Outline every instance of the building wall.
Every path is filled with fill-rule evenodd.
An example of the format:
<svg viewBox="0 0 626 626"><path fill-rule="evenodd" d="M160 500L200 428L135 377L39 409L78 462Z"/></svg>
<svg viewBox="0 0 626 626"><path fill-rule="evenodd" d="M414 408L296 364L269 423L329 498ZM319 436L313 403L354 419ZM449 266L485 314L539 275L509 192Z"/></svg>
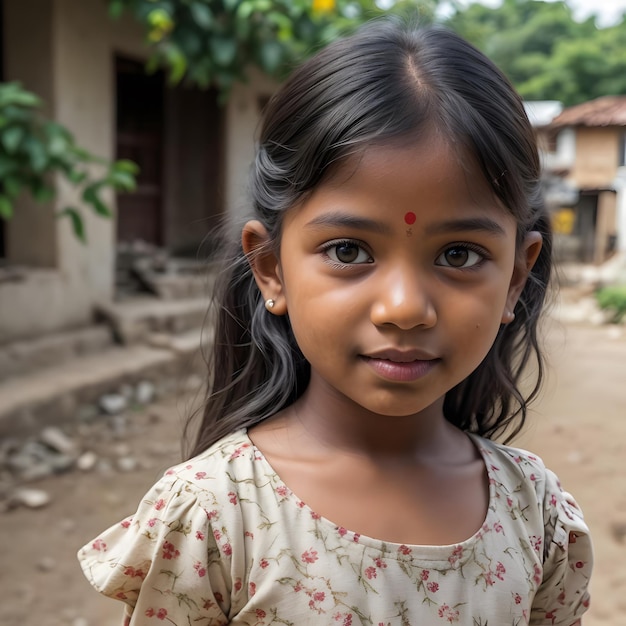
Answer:
<svg viewBox="0 0 626 626"><path fill-rule="evenodd" d="M612 127L589 128L583 127L576 127L576 157L569 178L578 188L594 188L611 186L617 173L619 139L621 135L621 129Z"/></svg>
<svg viewBox="0 0 626 626"><path fill-rule="evenodd" d="M142 60L146 58L142 30L131 18L113 21L107 15L107 3L101 0L21 0L17 2L5 2L5 80L21 80L25 87L41 96L47 104L47 114L69 128L81 146L106 159L115 158L114 55L119 53ZM97 303L110 301L114 296L116 222L84 212L88 243L85 247L73 235L68 219L55 219L54 212L80 202L73 189L61 182L57 198L49 208L23 199L7 229L7 258L9 262L27 268L22 281L0 284L0 344L12 340L88 324ZM253 154L253 135L259 118L258 95L271 93L275 85L257 78L247 85L237 87L226 111L224 206L229 213L239 214L246 205L243 199L248 167ZM104 198L115 208L115 197Z"/></svg>

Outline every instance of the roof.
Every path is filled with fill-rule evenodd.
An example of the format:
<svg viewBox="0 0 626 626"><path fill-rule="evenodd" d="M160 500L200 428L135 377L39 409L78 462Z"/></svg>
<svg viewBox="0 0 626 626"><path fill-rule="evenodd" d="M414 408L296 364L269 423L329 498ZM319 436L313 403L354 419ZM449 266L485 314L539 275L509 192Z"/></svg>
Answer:
<svg viewBox="0 0 626 626"><path fill-rule="evenodd" d="M534 128L540 128L550 125L553 119L562 112L563 106L560 101L550 100L544 101L525 101L524 106L527 115L531 124Z"/></svg>
<svg viewBox="0 0 626 626"><path fill-rule="evenodd" d="M626 126L626 96L605 96L567 108L552 120L552 126L584 126L593 127L616 126Z"/></svg>

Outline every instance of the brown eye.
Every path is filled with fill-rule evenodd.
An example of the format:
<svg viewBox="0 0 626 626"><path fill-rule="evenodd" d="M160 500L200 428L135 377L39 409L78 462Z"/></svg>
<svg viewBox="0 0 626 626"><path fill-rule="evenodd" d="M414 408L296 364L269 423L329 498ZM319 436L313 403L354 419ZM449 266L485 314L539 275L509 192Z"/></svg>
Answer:
<svg viewBox="0 0 626 626"><path fill-rule="evenodd" d="M445 258L449 265L455 267L461 267L465 265L469 257L469 253L470 251L464 248L451 248L444 253Z"/></svg>
<svg viewBox="0 0 626 626"><path fill-rule="evenodd" d="M468 247L459 245L448 248L440 255L436 261L436 264L445 267L460 268L464 269L474 267L484 260L484 256Z"/></svg>
<svg viewBox="0 0 626 626"><path fill-rule="evenodd" d="M372 262L372 260L368 253L359 245L356 242L346 241L329 246L326 250L326 254L332 261L346 265L351 264L359 264Z"/></svg>

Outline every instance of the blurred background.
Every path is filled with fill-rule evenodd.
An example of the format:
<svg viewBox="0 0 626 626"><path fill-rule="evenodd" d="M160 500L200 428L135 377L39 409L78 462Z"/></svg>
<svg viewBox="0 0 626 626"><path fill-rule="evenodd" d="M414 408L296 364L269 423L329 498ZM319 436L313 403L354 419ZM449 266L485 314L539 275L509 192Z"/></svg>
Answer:
<svg viewBox="0 0 626 626"><path fill-rule="evenodd" d="M523 98L541 150L543 192L555 226L558 288L545 329L551 368L546 389L518 443L541 454L583 506L596 540L597 565L587 626L626 625L626 327L626 0L396 0L0 0L0 556L0 625L103 626L119 623L120 608L90 590L75 561L74 552L103 528L130 513L161 471L181 458L182 423L202 402L207 307L215 274L219 224L234 228L247 214L246 182L262 108L296 63L368 19L388 13L417 15L423 23L437 22L452 28L480 48L507 74Z"/></svg>

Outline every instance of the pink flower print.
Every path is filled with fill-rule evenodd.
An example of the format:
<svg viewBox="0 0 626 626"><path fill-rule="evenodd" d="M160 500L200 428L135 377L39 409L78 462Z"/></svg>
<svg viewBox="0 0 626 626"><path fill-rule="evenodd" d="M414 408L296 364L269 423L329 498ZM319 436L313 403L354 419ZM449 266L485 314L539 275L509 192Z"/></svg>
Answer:
<svg viewBox="0 0 626 626"><path fill-rule="evenodd" d="M338 527L337 531L340 536L343 537L348 533L347 529L343 527Z"/></svg>
<svg viewBox="0 0 626 626"><path fill-rule="evenodd" d="M269 566L269 562L266 559L262 558L259 564L261 568L265 569L266 568Z"/></svg>
<svg viewBox="0 0 626 626"><path fill-rule="evenodd" d="M491 470L495 471L499 471L500 468L492 464L490 466Z"/></svg>
<svg viewBox="0 0 626 626"><path fill-rule="evenodd" d="M316 551L311 548L303 553L302 552L301 558L303 562L308 563L313 563L318 560L318 555L317 551Z"/></svg>
<svg viewBox="0 0 626 626"><path fill-rule="evenodd" d="M163 551L162 558L164 559L171 560L180 556L180 551L176 549L174 545L168 541L165 541L163 545Z"/></svg>
<svg viewBox="0 0 626 626"><path fill-rule="evenodd" d="M157 618L161 620L163 620L166 618L167 614L167 610L164 608L160 608L157 612Z"/></svg>
<svg viewBox="0 0 626 626"><path fill-rule="evenodd" d="M205 534L201 531L197 530L195 535L196 539L202 541L205 539Z"/></svg>
<svg viewBox="0 0 626 626"><path fill-rule="evenodd" d="M120 591L119 592L115 594L115 598L122 600L126 600L127 598L126 592Z"/></svg>
<svg viewBox="0 0 626 626"><path fill-rule="evenodd" d="M437 592L439 588L439 584L436 582L428 582L426 586L427 586L428 591L432 593L436 593Z"/></svg>
<svg viewBox="0 0 626 626"><path fill-rule="evenodd" d="M550 619L551 620L551 624L554 624L557 616L556 615L556 610L552 610L548 612L546 612L545 617L546 619Z"/></svg>
<svg viewBox="0 0 626 626"><path fill-rule="evenodd" d="M556 495L552 494L550 500L550 505L554 507L556 507L557 504L557 500Z"/></svg>
<svg viewBox="0 0 626 626"><path fill-rule="evenodd" d="M281 497L283 497L283 498L288 496L288 489L283 485L279 485L276 489L276 493Z"/></svg>
<svg viewBox="0 0 626 626"><path fill-rule="evenodd" d="M254 539L254 535L253 533L249 531L245 531L244 533L244 537L249 537L250 539Z"/></svg>
<svg viewBox="0 0 626 626"><path fill-rule="evenodd" d="M255 595L256 591L256 583L252 582L250 582L249 585L249 596L252 597Z"/></svg>
<svg viewBox="0 0 626 626"><path fill-rule="evenodd" d="M157 510L162 510L166 503L165 500L161 498L155 502L154 508Z"/></svg>
<svg viewBox="0 0 626 626"><path fill-rule="evenodd" d="M452 565L456 564L457 561L462 558L463 554L463 550L462 546L457 545L453 550L451 555L448 559L449 563Z"/></svg>
<svg viewBox="0 0 626 626"><path fill-rule="evenodd" d="M370 565L367 569L366 567L365 573L366 577L371 580L377 577L377 572L375 567L371 566Z"/></svg>
<svg viewBox="0 0 626 626"><path fill-rule="evenodd" d="M172 469L170 469L166 471L164 475L167 476L172 475L176 472Z"/></svg>
<svg viewBox="0 0 626 626"><path fill-rule="evenodd" d="M313 520L317 520L321 519L321 515L315 512L311 511L311 516Z"/></svg>
<svg viewBox="0 0 626 626"><path fill-rule="evenodd" d="M321 614L325 610L320 606L326 600L326 596L325 592L321 591L316 591L309 594L311 598L309 602L309 608Z"/></svg>
<svg viewBox="0 0 626 626"><path fill-rule="evenodd" d="M516 605L519 605L521 603L522 599L521 595L519 593L515 593L513 596L514 601Z"/></svg>
<svg viewBox="0 0 626 626"><path fill-rule="evenodd" d="M459 621L459 611L454 609L450 607L446 604L442 604L438 611L439 617L444 619L450 623Z"/></svg>
<svg viewBox="0 0 626 626"><path fill-rule="evenodd" d="M218 603L223 604L224 600L222 595L220 592L216 592L215 591L214 596Z"/></svg>
<svg viewBox="0 0 626 626"><path fill-rule="evenodd" d="M361 535L358 533L354 533L353 538L353 542L358 543Z"/></svg>
<svg viewBox="0 0 626 626"><path fill-rule="evenodd" d="M506 572L506 570L504 566L501 562L497 562L495 574L496 576L499 580L504 580L504 575Z"/></svg>
<svg viewBox="0 0 626 626"><path fill-rule="evenodd" d="M221 533L218 529L214 529L213 531L213 535L216 541L220 541L221 537L222 537Z"/></svg>
<svg viewBox="0 0 626 626"><path fill-rule="evenodd" d="M157 519L158 518L150 518L152 519L148 520L147 525L152 528L156 525Z"/></svg>
<svg viewBox="0 0 626 626"><path fill-rule="evenodd" d="M543 578L543 573L542 569L539 565L535 564L534 566L533 577L533 581L538 587L541 583Z"/></svg>
<svg viewBox="0 0 626 626"><path fill-rule="evenodd" d="M513 506L513 502L512 498L507 496L507 500L506 498L507 504L510 508L511 507Z"/></svg>
<svg viewBox="0 0 626 626"><path fill-rule="evenodd" d="M210 521L218 518L219 517L219 513L217 510L213 510L209 512L209 511L206 512L207 518Z"/></svg>
<svg viewBox="0 0 626 626"><path fill-rule="evenodd" d="M232 547L230 543L225 543L222 548L223 551L226 556L231 556L232 554Z"/></svg>
<svg viewBox="0 0 626 626"><path fill-rule="evenodd" d="M237 496L234 492L232 492L232 491L228 493L229 501L231 504L236 505L238 501Z"/></svg>
<svg viewBox="0 0 626 626"><path fill-rule="evenodd" d="M342 626L352 626L353 619L352 618L352 614L347 614L343 621Z"/></svg>
<svg viewBox="0 0 626 626"><path fill-rule="evenodd" d="M231 455L229 460L233 460L239 457L245 449L249 447L249 444L243 444L235 449Z"/></svg>
<svg viewBox="0 0 626 626"><path fill-rule="evenodd" d="M207 473L203 471L199 472L198 471L195 475L195 479L197 480L201 480L206 479L207 475Z"/></svg>
<svg viewBox="0 0 626 626"><path fill-rule="evenodd" d="M101 539L96 539L92 544L92 548L97 551L101 551L103 552L107 550L107 544Z"/></svg>
<svg viewBox="0 0 626 626"><path fill-rule="evenodd" d="M537 478L535 474L533 473L531 473L529 477L532 482L536 481L536 477Z"/></svg>
<svg viewBox="0 0 626 626"><path fill-rule="evenodd" d="M376 567L380 569L384 569L387 568L387 564L379 557L378 557L376 558L375 559L375 563Z"/></svg>
<svg viewBox="0 0 626 626"><path fill-rule="evenodd" d="M264 610L260 609L256 609L255 614L257 618L258 619L262 620L263 619L266 617L266 613Z"/></svg>
<svg viewBox="0 0 626 626"><path fill-rule="evenodd" d="M406 556L410 555L412 552L412 550L408 547L405 545L401 545L398 549L398 551L402 554Z"/></svg>
<svg viewBox="0 0 626 626"><path fill-rule="evenodd" d="M537 461L537 457L536 456L528 455L528 459L533 461Z"/></svg>
<svg viewBox="0 0 626 626"><path fill-rule="evenodd" d="M131 520L125 520L121 522L121 526L126 529L130 527L131 523Z"/></svg>
<svg viewBox="0 0 626 626"><path fill-rule="evenodd" d="M568 543L571 544L572 544L576 543L578 537L575 532L571 531L569 534Z"/></svg>
<svg viewBox="0 0 626 626"><path fill-rule="evenodd" d="M428 571L430 570L422 570L421 575L421 580L424 581L428 580L430 572Z"/></svg>
<svg viewBox="0 0 626 626"><path fill-rule="evenodd" d="M561 592L557 598L557 602L563 606L565 604L565 600L566 596L565 591L561 591Z"/></svg>
<svg viewBox="0 0 626 626"><path fill-rule="evenodd" d="M242 582L240 578L237 578L234 585L234 588L237 592L241 590L243 585L242 586Z"/></svg>
<svg viewBox="0 0 626 626"><path fill-rule="evenodd" d="M493 530L497 533L502 533L503 531L503 527L501 523L499 522L495 522L493 528Z"/></svg>
<svg viewBox="0 0 626 626"><path fill-rule="evenodd" d="M207 573L205 568L203 567L201 562L197 561L194 565L194 569L197 573L200 578L204 577Z"/></svg>
<svg viewBox="0 0 626 626"><path fill-rule="evenodd" d="M585 565L586 564L582 561L577 561L575 564L575 568L578 569L582 569Z"/></svg>
<svg viewBox="0 0 626 626"><path fill-rule="evenodd" d="M297 505L300 508L304 508L306 506L304 502L303 501L299 501L298 500Z"/></svg>
<svg viewBox="0 0 626 626"><path fill-rule="evenodd" d="M149 608L145 611L145 615L148 617L155 617L155 616L160 620L164 620L167 616L167 610L164 608L159 608L156 612L154 608Z"/></svg>
<svg viewBox="0 0 626 626"><path fill-rule="evenodd" d="M529 540L533 549L538 553L541 551L542 543L542 537L538 536L530 536Z"/></svg>

